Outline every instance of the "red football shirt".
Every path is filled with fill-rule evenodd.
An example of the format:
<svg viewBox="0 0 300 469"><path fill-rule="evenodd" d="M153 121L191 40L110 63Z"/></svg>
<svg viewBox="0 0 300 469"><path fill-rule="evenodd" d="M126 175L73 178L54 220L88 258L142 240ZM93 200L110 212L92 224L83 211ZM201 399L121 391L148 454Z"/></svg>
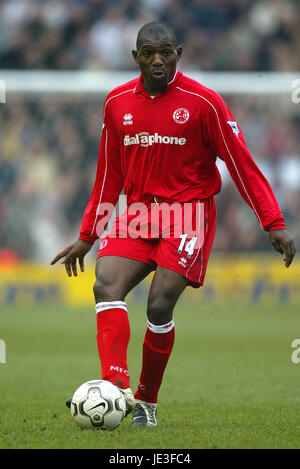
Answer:
<svg viewBox="0 0 300 469"><path fill-rule="evenodd" d="M85 211L79 238L93 243L102 233L96 233L96 228L101 216L99 207L105 202L115 205L122 190L127 197L128 205L135 202L150 203L155 197L168 202L188 202L195 199L207 199L221 190L221 178L216 165L216 157L223 159L241 195L254 212L264 230L285 229L284 219L272 190L269 184L255 163L246 146L242 132L222 98L216 93L177 71L173 79L164 92L152 98L144 90L142 76L116 88L107 96L104 106L104 121L95 183L90 200Z"/></svg>

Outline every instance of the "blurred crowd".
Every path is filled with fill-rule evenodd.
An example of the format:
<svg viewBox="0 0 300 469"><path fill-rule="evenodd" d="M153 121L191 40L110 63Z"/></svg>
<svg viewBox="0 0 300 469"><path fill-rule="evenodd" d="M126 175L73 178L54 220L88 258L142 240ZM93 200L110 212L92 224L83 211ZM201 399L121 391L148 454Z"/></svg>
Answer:
<svg viewBox="0 0 300 469"><path fill-rule="evenodd" d="M299 3L292 0L192 0L188 1L178 0L88 0L0 0L0 69L47 69L56 70L77 69L128 70L134 67L130 52L134 47L137 30L146 22L159 18L173 25L185 50L179 67L184 71L192 70L219 71L252 71L257 70L300 71L300 24ZM58 251L77 238L83 214L93 186L101 132L103 96L95 97L91 101L84 97L65 99L44 96L33 100L17 97L11 98L0 109L0 257L10 251L26 260L49 261ZM298 219L300 204L300 156L299 137L300 123L299 104L291 103L291 97L286 95L244 96L235 97L227 95L225 98L243 131L250 151L272 186L286 219L288 227L300 244L300 225ZM242 200L220 160L219 167L223 181L222 193L217 196L218 224L214 250L227 251L252 251L273 249L250 208Z"/></svg>
<svg viewBox="0 0 300 469"><path fill-rule="evenodd" d="M48 261L60 250L77 239L83 213L90 196L94 180L101 132L103 97L90 101L65 101L43 98L30 102L20 100L2 105L0 119L1 136L0 143L0 247L17 252L23 259L43 261ZM224 96L244 132L248 146L255 160L271 184L285 216L289 229L300 243L299 209L300 205L300 181L299 136L300 118L297 112L298 106L290 102L287 96L275 96L271 98ZM257 219L238 193L223 163L219 160L218 164L223 180L222 192L216 197L218 212L218 224L214 250L229 251L252 251L272 249L269 243L267 234L261 230Z"/></svg>
<svg viewBox="0 0 300 469"><path fill-rule="evenodd" d="M300 37L299 33L300 21L300 5L298 0L108 0L0 0L0 68L7 69L130 69L135 67L129 51L134 48L137 31L145 23L154 19L162 19L173 26L185 52L181 62L184 69L235 71L263 70L296 71L300 69Z"/></svg>

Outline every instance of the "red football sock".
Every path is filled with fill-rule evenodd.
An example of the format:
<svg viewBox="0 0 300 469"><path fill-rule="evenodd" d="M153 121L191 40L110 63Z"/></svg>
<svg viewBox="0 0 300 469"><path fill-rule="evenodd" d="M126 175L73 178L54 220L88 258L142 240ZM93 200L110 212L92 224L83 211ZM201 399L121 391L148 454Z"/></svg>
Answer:
<svg viewBox="0 0 300 469"><path fill-rule="evenodd" d="M130 328L127 311L127 306L125 302L121 301L114 301L110 302L101 302L96 304L97 320L97 344L101 365L102 379L109 381L123 389L130 387L129 382L129 376L127 364L127 349L130 337Z"/></svg>
<svg viewBox="0 0 300 469"><path fill-rule="evenodd" d="M143 356L142 369L138 389L135 395L135 399L152 403L157 403L157 397L162 381L164 372L173 347L175 336L174 322L173 320L169 323L164 325L156 326L152 324L148 321L148 326L145 337L143 347Z"/></svg>

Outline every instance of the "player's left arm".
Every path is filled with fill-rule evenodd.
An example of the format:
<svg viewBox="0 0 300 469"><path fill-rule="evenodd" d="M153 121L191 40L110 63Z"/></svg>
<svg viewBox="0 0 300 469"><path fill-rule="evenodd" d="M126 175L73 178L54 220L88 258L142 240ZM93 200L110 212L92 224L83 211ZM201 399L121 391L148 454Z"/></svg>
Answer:
<svg viewBox="0 0 300 469"><path fill-rule="evenodd" d="M227 105L219 95L215 94L207 99L206 108L205 128L210 144L216 155L223 159L242 197L254 212L262 228L269 233L269 239L275 250L285 255L284 260L286 267L289 267L295 255L296 251L295 243L293 237L286 229L285 222L279 206L271 187L269 183L256 164L247 147L241 130L238 124L234 119Z"/></svg>

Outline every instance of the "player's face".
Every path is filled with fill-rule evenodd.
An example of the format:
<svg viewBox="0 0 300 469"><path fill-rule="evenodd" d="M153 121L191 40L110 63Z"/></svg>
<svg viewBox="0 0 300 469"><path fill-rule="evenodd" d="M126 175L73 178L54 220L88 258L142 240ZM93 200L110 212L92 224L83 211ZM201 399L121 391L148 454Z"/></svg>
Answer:
<svg viewBox="0 0 300 469"><path fill-rule="evenodd" d="M171 81L176 71L177 64L182 52L181 47L175 47L171 40L167 37L160 40L154 40L150 38L144 40L137 51L133 51L133 55L143 75L145 89L149 92L153 91L162 90L166 87L169 81Z"/></svg>

